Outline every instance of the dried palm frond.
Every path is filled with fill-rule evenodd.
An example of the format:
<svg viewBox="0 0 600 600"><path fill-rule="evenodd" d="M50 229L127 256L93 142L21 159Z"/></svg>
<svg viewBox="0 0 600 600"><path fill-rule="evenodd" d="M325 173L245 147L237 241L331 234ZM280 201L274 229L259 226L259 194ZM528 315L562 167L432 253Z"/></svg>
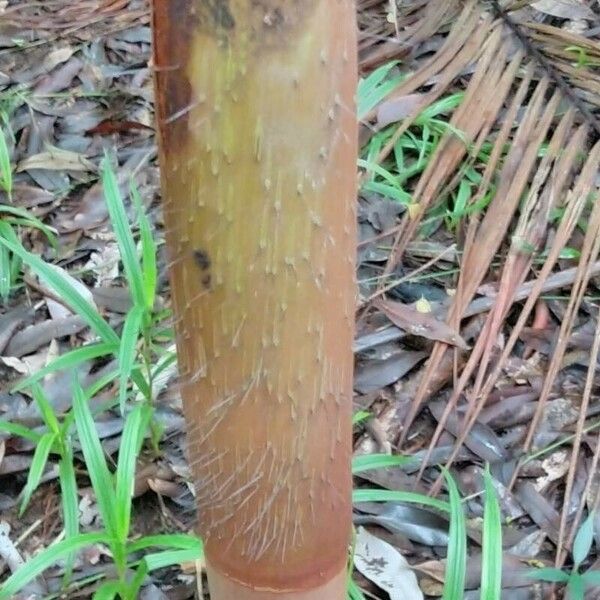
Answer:
<svg viewBox="0 0 600 600"><path fill-rule="evenodd" d="M411 435L411 426L426 402L440 387L440 374L447 385L454 373L452 390L428 449L421 475L449 419L461 401L464 417L463 426L447 465L451 465L494 388L548 280L556 274L561 253L571 243L578 222L583 216L587 223L579 262L557 341L545 369L537 409L524 442L524 453L534 445L536 429L562 364L569 337L576 322L593 269L597 267L600 242L599 191L600 143L596 142L600 130L596 110L600 103L599 46L588 39L553 25L523 21L521 12L507 12L495 2L432 0L426 3L399 3L398 17L400 35L396 36L391 25L386 29L390 41L377 43L371 36L373 25L363 28L362 58L367 65L377 64L381 57L402 59L406 65L419 64L384 102L391 103L411 94L420 96L420 102L400 123L377 159L383 165L399 139L424 111L444 94L461 89L464 95L427 166L411 188L411 204L400 225L388 233L393 247L384 273L388 276L405 257L408 247L421 235L423 219L458 187L467 165L472 165L484 144L491 148L470 202L474 207L485 197L490 198L486 207L471 213L460 238L461 252L460 272L446 318L448 326L462 333L469 324L470 307L482 283L497 282L495 300L469 353L436 340L424 371L407 387L415 393L398 442L401 447ZM595 356L589 362L587 383L574 445L572 466L579 452L596 362ZM504 328L507 315L513 311L525 284L530 291L502 348L496 347ZM562 519L559 546L569 546L574 536L566 536L566 509ZM442 37L433 54L424 61L422 47ZM569 505L575 466L569 472L564 503ZM377 107L367 117L376 130L378 111ZM371 5L372 16L386 4ZM513 483L518 474L518 463L512 473ZM572 532L578 524L569 522ZM554 215L563 215L557 224ZM398 54L390 52L394 43ZM500 257L500 265L491 266Z"/></svg>

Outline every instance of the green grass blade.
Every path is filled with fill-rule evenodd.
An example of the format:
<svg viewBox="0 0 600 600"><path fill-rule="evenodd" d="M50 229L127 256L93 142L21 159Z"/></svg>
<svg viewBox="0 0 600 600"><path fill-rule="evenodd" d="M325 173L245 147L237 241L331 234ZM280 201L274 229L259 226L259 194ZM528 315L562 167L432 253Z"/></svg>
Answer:
<svg viewBox="0 0 600 600"><path fill-rule="evenodd" d="M352 578L349 578L347 586L347 592L348 600L365 600L365 597L360 588Z"/></svg>
<svg viewBox="0 0 600 600"><path fill-rule="evenodd" d="M202 543L200 539L192 535L182 534L159 534L144 537L131 542L127 546L127 551L129 554L150 548L161 548L197 550L199 546L202 549Z"/></svg>
<svg viewBox="0 0 600 600"><path fill-rule="evenodd" d="M560 570L560 569L553 567L546 567L544 568L536 569L527 574L533 579L547 582L556 583L566 583L569 579L569 574Z"/></svg>
<svg viewBox="0 0 600 600"><path fill-rule="evenodd" d="M400 456L395 456L384 454L370 454L368 455L359 455L352 458L352 473L355 474L371 469L393 467L403 466L415 461L410 457Z"/></svg>
<svg viewBox="0 0 600 600"><path fill-rule="evenodd" d="M97 394L104 388L112 383L116 379L118 379L119 375L118 368L106 373L93 382L89 387L85 388L85 395L90 398L95 396Z"/></svg>
<svg viewBox="0 0 600 600"><path fill-rule="evenodd" d="M4 117L0 120L0 185L8 195L9 200L11 199L12 189L12 169L10 161L10 154L7 141L6 136L2 122L6 123L7 119L2 114L0 116Z"/></svg>
<svg viewBox="0 0 600 600"><path fill-rule="evenodd" d="M156 244L152 232L150 222L145 212L142 200L136 185L131 185L131 194L136 210L139 227L142 252L142 269L145 301L146 300L146 309L150 311L154 308L157 282L157 264L156 260L157 252Z"/></svg>
<svg viewBox="0 0 600 600"><path fill-rule="evenodd" d="M352 425L356 425L368 419L372 416L370 412L360 410L362 411L358 411L353 415L352 420Z"/></svg>
<svg viewBox="0 0 600 600"><path fill-rule="evenodd" d="M59 422L43 390L39 384L32 385L32 393L35 401L39 409L43 419L50 431L58 434L60 430Z"/></svg>
<svg viewBox="0 0 600 600"><path fill-rule="evenodd" d="M123 544L127 540L129 533L132 498L135 480L135 473L136 461L153 411L148 405L138 404L127 417L121 438L116 475L116 496L117 522L119 538Z"/></svg>
<svg viewBox="0 0 600 600"><path fill-rule="evenodd" d="M116 333L98 313L95 307L90 304L61 272L53 268L37 256L29 252L20 244L15 243L6 237L6 229L10 227L5 223L0 222L0 243L20 258L60 296L69 306L72 310L83 318L93 330L100 337L106 342L118 343L119 339Z"/></svg>
<svg viewBox="0 0 600 600"><path fill-rule="evenodd" d="M393 61L380 67L374 71L367 77L359 81L357 92L357 114L359 120L365 117L370 111L399 85L403 78L400 74L387 79L393 67L397 65L399 61Z"/></svg>
<svg viewBox="0 0 600 600"><path fill-rule="evenodd" d="M73 453L70 445L66 442L62 457L59 463L59 478L61 490L61 499L65 532L66 537L72 537L78 534L79 528L78 513L79 515L76 478L73 461Z"/></svg>
<svg viewBox="0 0 600 600"><path fill-rule="evenodd" d="M16 223L24 226L36 228L44 234L53 248L57 247L56 231L45 224L38 218L30 214L26 209L16 206L0 205L0 213L8 214L16 218Z"/></svg>
<svg viewBox="0 0 600 600"><path fill-rule="evenodd" d="M102 584L95 592L92 597L92 600L115 600L121 590L121 586L120 582L116 581L109 581Z"/></svg>
<svg viewBox="0 0 600 600"><path fill-rule="evenodd" d="M362 186L363 190L377 193L394 200L405 205L412 203L412 196L406 192L402 188L375 181L367 181Z"/></svg>
<svg viewBox="0 0 600 600"><path fill-rule="evenodd" d="M78 433L89 476L95 493L102 518L106 529L110 537L114 540L118 540L118 530L116 524L116 516L117 510L112 477L109 471L86 397L78 381L74 377L73 384L74 393L73 402L73 410Z"/></svg>
<svg viewBox="0 0 600 600"><path fill-rule="evenodd" d="M587 557L591 550L594 538L594 513L590 511L590 513L577 532L573 544L573 555L574 569L577 570L579 566Z"/></svg>
<svg viewBox="0 0 600 600"><path fill-rule="evenodd" d="M6 246L0 245L0 296L5 302L8 298L12 288L12 284L10 260L10 254Z"/></svg>
<svg viewBox="0 0 600 600"><path fill-rule="evenodd" d="M500 600L502 583L502 529L500 509L488 467L484 473L485 495L482 550L481 600Z"/></svg>
<svg viewBox="0 0 600 600"><path fill-rule="evenodd" d="M139 592L148 574L148 567L146 561L141 561L138 566L127 588L126 596L124 596L124 600L137 600L139 597Z"/></svg>
<svg viewBox="0 0 600 600"><path fill-rule="evenodd" d="M105 356L111 354L116 354L119 348L118 339L116 344L115 342L92 344L73 350L62 356L52 361L47 365L30 376L23 379L12 388L13 392L20 391L35 384L35 383L51 373L63 370L72 370L83 362Z"/></svg>
<svg viewBox="0 0 600 600"><path fill-rule="evenodd" d="M465 515L459 491L453 478L448 471L443 471L446 480L449 494L450 514L449 543L446 564L446 570L443 594L443 600L462 600L464 596L467 552L466 523Z"/></svg>
<svg viewBox="0 0 600 600"><path fill-rule="evenodd" d="M19 516L22 516L30 500L32 494L37 488L44 471L50 451L58 435L53 432L48 432L41 437L35 450L25 486L22 492L22 502L19 511Z"/></svg>
<svg viewBox="0 0 600 600"><path fill-rule="evenodd" d="M29 559L25 565L15 572L4 582L0 588L0 600L10 600L30 582L48 568L68 555L85 547L98 543L108 543L108 536L104 533L90 533L86 534L81 534L77 536L52 545L33 557Z"/></svg>
<svg viewBox="0 0 600 600"><path fill-rule="evenodd" d="M42 435L22 425L4 420L0 420L0 431L4 431L12 435L19 436L32 442L36 444L38 443L42 436Z"/></svg>
<svg viewBox="0 0 600 600"><path fill-rule="evenodd" d="M130 288L133 302L136 306L145 307L145 302L143 280L134 240L116 178L106 155L101 164L101 176L106 203L119 248L126 278Z"/></svg>
<svg viewBox="0 0 600 600"><path fill-rule="evenodd" d="M148 555L143 559L147 566L148 571L160 569L165 567L202 559L203 553L200 545L197 549L189 550L172 550Z"/></svg>
<svg viewBox="0 0 600 600"><path fill-rule="evenodd" d="M143 316L145 308L138 306L133 306L127 315L121 336L121 340L118 357L119 381L119 403L121 414L124 414L127 391L128 384L135 361L137 345Z"/></svg>
<svg viewBox="0 0 600 600"><path fill-rule="evenodd" d="M79 532L79 513L76 478L73 460L73 452L69 439L63 445L62 456L59 462L59 479L61 491L61 499L62 513L66 540L75 537ZM64 583L67 584L71 577L75 555L71 554L66 559Z"/></svg>
<svg viewBox="0 0 600 600"><path fill-rule="evenodd" d="M581 576L587 586L596 586L600 585L600 570L589 570L584 573Z"/></svg>
<svg viewBox="0 0 600 600"><path fill-rule="evenodd" d="M585 582L581 574L577 572L572 572L570 575L569 580L567 584L567 593L566 597L569 600L584 600L585 592Z"/></svg>
<svg viewBox="0 0 600 600"><path fill-rule="evenodd" d="M450 512L450 505L446 502L420 494L412 492L396 491L376 489L358 489L353 491L352 497L353 503L372 502L402 502L418 504L431 507L444 512Z"/></svg>

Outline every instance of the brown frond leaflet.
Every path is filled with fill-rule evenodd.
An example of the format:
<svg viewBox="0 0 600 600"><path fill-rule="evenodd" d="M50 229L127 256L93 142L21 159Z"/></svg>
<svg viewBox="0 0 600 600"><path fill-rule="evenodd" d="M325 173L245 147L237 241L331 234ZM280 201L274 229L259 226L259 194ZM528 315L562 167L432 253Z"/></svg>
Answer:
<svg viewBox="0 0 600 600"><path fill-rule="evenodd" d="M539 65L549 78L559 88L563 95L582 115L594 130L600 137L600 122L581 99L574 93L570 85L538 48L534 45L524 33L521 28L508 14L500 5L497 0L490 0L494 12L497 18L501 19L514 34L521 44L528 55Z"/></svg>

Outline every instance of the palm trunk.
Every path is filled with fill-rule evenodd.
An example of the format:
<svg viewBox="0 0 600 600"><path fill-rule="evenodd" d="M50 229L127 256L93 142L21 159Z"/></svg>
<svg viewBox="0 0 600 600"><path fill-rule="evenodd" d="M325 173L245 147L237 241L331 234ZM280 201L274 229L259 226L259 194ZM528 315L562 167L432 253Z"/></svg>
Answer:
<svg viewBox="0 0 600 600"><path fill-rule="evenodd" d="M351 523L351 393L354 304L355 201L357 129L353 101L356 83L356 48L353 0L154 0L154 26L156 85L167 247L171 258L171 281L184 405L188 427L188 452L196 488L201 536L205 541L211 593L214 600L342 600L345 596L345 572Z"/></svg>

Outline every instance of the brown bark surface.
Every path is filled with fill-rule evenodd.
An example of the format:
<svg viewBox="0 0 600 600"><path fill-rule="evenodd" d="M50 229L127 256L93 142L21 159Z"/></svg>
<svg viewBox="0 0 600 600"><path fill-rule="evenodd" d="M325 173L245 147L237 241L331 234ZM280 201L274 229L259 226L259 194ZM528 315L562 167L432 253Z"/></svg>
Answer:
<svg viewBox="0 0 600 600"><path fill-rule="evenodd" d="M155 60L165 218L184 405L188 424L188 451L196 486L200 528L213 574L210 581L217 598L246 598L227 588L238 585L262 591L247 597L270 598L268 591L303 591L338 581L317 597L340 599L351 525L351 394L354 300L356 118L353 104L356 82L355 8L351 0L194 0L154 0Z"/></svg>

